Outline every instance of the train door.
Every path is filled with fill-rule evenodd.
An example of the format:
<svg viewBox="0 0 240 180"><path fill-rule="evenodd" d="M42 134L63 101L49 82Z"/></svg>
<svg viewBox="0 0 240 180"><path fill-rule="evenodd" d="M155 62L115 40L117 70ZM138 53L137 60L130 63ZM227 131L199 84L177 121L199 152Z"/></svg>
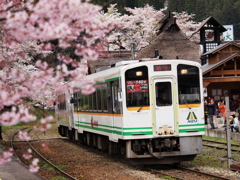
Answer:
<svg viewBox="0 0 240 180"><path fill-rule="evenodd" d="M120 113L120 105L118 97L119 83L118 81L115 81L111 83L111 89L112 105L112 115L113 113L112 120L112 136L113 140L117 140L117 134L115 133L116 131L116 127L118 126L117 121L118 116Z"/></svg>
<svg viewBox="0 0 240 180"><path fill-rule="evenodd" d="M173 104L174 89L175 87L173 86L174 80L170 78L166 79L154 79L154 95L155 101L154 105L155 109L155 119L153 120L155 125L155 132L160 135L173 134L175 125L174 120L176 115L174 112L174 102Z"/></svg>

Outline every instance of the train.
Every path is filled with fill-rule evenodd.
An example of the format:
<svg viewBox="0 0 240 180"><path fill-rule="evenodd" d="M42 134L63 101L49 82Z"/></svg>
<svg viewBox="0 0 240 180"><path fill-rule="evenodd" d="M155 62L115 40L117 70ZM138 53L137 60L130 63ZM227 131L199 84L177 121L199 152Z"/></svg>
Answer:
<svg viewBox="0 0 240 180"><path fill-rule="evenodd" d="M71 140L91 146L103 151L107 151L111 154L120 154L134 164L176 164L186 161L192 161L197 155L202 153L202 137L205 133L204 108L203 86L201 65L197 62L189 60L177 59L146 59L144 60L123 60L111 66L99 69L94 73L86 76L90 79L96 80L96 91L89 95L84 95L79 91L72 91L67 88L62 87L55 90L56 101L55 112L59 133L62 137L66 137ZM99 81L100 76L102 80Z"/></svg>

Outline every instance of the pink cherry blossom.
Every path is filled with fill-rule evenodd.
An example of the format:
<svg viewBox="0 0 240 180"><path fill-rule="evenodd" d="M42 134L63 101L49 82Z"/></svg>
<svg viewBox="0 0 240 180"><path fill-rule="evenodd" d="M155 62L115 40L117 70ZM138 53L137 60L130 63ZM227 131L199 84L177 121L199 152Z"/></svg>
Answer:
<svg viewBox="0 0 240 180"><path fill-rule="evenodd" d="M45 131L50 128L51 128L52 125L48 123L48 121L52 121L53 119L53 117L51 116L47 116L49 117L43 118L40 120L41 125L40 123L40 131Z"/></svg>
<svg viewBox="0 0 240 180"><path fill-rule="evenodd" d="M27 160L32 158L32 151L33 150L29 149L28 148L27 153L25 153L22 155L24 159L28 159Z"/></svg>
<svg viewBox="0 0 240 180"><path fill-rule="evenodd" d="M39 159L35 158L34 158L31 165L29 167L29 171L35 173L36 171L37 173L39 169L38 162L39 164Z"/></svg>
<svg viewBox="0 0 240 180"><path fill-rule="evenodd" d="M116 8L116 4L112 4L108 9L108 13L102 13L100 19L106 21L113 21L118 23L118 28L111 32L109 36L107 36L108 44L108 48L111 50L119 50L120 46L130 50L133 43L135 48L137 51L150 44L157 36L159 25L159 21L165 16L163 12L165 9L156 10L152 6L146 5L142 8L133 8L135 9L128 8L124 8L130 13L127 15L121 15ZM193 38L192 35L196 30L198 26L199 28L200 23L193 21L194 14L189 14L185 12L179 13L173 12L173 14L176 18L177 25L179 26L181 30L185 33L187 37L192 38L189 40L196 40L196 34Z"/></svg>
<svg viewBox="0 0 240 180"><path fill-rule="evenodd" d="M30 136L29 137L27 132L24 132L20 131L19 133L19 137L18 135L19 139L26 141L29 141L31 139Z"/></svg>
<svg viewBox="0 0 240 180"><path fill-rule="evenodd" d="M46 105L53 105L54 97L54 90L66 83L66 80L73 82L66 85L69 90L78 90L87 95L93 93L96 88L95 80L90 80L85 77L87 73L89 61L98 60L102 50L106 50L109 44L110 49L119 49L120 45L130 50L133 42L137 50L144 47L150 43L156 36L158 22L163 16L162 11L155 10L152 6L146 5L145 7L132 9L126 8L130 15L121 15L115 7L117 5L112 5L107 13L101 12L102 7L91 4L89 0L37 0L20 1L10 0L6 1L0 0L0 46L1 50L0 57L0 110L4 110L4 107L11 107L0 114L0 123L5 126L12 126L22 122L36 121L36 116L30 113L30 106L42 102ZM53 117L46 117L41 120L41 125L40 130L44 131L50 127L49 122ZM179 26L190 26L193 22L188 23L190 16L183 14L181 20L179 20ZM38 165L38 160L34 159L30 167L30 172L37 172L39 168ZM11 155L11 151L7 151L0 159L0 163L8 162ZM50 60L59 62L57 67L51 67L45 59L51 55L55 56ZM31 139L26 132L19 132L19 138L27 141ZM26 98L31 105L26 107ZM76 56L69 54L69 48Z"/></svg>
<svg viewBox="0 0 240 180"><path fill-rule="evenodd" d="M7 151L3 152L3 154L4 155L0 156L0 164L4 164L11 161L11 157L13 156L13 152L11 148Z"/></svg>

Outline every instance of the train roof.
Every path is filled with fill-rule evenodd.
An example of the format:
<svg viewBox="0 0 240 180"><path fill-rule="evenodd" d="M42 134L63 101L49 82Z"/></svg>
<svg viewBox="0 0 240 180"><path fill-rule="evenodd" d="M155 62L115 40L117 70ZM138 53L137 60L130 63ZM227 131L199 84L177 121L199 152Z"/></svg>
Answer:
<svg viewBox="0 0 240 180"><path fill-rule="evenodd" d="M198 66L201 70L201 66L200 63L194 61L179 59L159 59L147 58L143 58L145 59L137 60L125 60L117 63L111 66L103 67L97 71L98 72L86 76L86 78L94 79L95 81L99 82L103 82L111 80L114 80L114 78L119 78L121 70L132 68L149 64L160 63L160 62L165 64L170 63L175 63L180 62L186 64ZM57 91L65 91L70 86L76 83L76 82L72 81L74 82L67 82L65 83L60 87L54 90Z"/></svg>
<svg viewBox="0 0 240 180"><path fill-rule="evenodd" d="M143 58L145 59L137 60L124 60L116 63L110 66L105 66L97 69L96 72L87 76L88 77L96 79L100 79L100 78L104 80L110 78L119 77L119 76L121 69L130 68L134 68L135 66L147 64L153 64L154 62L163 63L170 63L176 62L176 63L180 61L182 63L194 65L201 67L200 63L193 61L181 59L165 59L147 58Z"/></svg>

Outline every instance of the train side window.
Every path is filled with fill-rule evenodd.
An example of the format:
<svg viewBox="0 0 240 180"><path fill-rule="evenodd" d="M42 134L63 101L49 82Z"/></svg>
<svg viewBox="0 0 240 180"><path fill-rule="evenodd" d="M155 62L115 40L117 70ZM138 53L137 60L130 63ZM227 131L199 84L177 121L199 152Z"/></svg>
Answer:
<svg viewBox="0 0 240 180"><path fill-rule="evenodd" d="M93 103L92 101L92 107L94 111L97 111L97 104L99 100L100 101L99 99L98 101L97 95L97 89L92 95L92 99Z"/></svg>
<svg viewBox="0 0 240 180"><path fill-rule="evenodd" d="M83 95L79 93L78 92L79 96L79 100L78 98L79 105L79 109L80 111L84 111L86 109L85 104L85 99Z"/></svg>
<svg viewBox="0 0 240 180"><path fill-rule="evenodd" d="M103 86L99 85L97 90L96 91L96 95L97 99L96 97L97 107L98 111L101 112L102 110L102 104L103 98L101 94L103 93L101 93L102 91L102 87Z"/></svg>
<svg viewBox="0 0 240 180"><path fill-rule="evenodd" d="M103 84L102 87L102 94L103 104L103 108L104 112L107 112L108 110L108 93L107 84Z"/></svg>
<svg viewBox="0 0 240 180"><path fill-rule="evenodd" d="M78 106L79 108L78 103L78 93L74 93L73 96L74 110L74 112L78 111Z"/></svg>

